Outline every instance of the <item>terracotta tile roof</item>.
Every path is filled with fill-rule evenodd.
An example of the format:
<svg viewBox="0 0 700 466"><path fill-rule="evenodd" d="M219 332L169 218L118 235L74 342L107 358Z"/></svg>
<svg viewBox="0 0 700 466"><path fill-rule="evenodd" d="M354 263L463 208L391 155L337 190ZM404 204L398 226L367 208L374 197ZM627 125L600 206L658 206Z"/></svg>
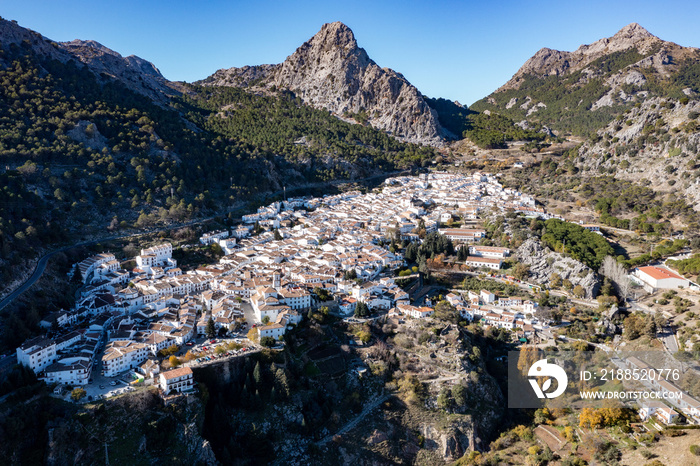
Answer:
<svg viewBox="0 0 700 466"><path fill-rule="evenodd" d="M686 280L679 275L674 273L669 270L653 266L647 266L639 268L640 271L657 280L668 279L675 279Z"/></svg>
<svg viewBox="0 0 700 466"><path fill-rule="evenodd" d="M180 368L164 372L161 375L167 380L188 375L192 375L192 371L191 368L187 367L184 367Z"/></svg>

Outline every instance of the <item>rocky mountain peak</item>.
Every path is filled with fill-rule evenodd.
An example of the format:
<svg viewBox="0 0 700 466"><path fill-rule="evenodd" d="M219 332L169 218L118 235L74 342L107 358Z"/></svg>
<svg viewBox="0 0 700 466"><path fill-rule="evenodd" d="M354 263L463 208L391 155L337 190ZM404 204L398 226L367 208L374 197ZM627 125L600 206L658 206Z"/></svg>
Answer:
<svg viewBox="0 0 700 466"><path fill-rule="evenodd" d="M627 25L618 31L615 35L610 38L611 41L629 40L635 42L643 39L655 37L650 33L642 26L635 22Z"/></svg>
<svg viewBox="0 0 700 466"><path fill-rule="evenodd" d="M163 103L167 101L168 96L179 93L179 86L166 80L159 71L151 62L135 56L124 57L117 52L93 40L74 40L67 42L54 42L40 34L20 26L14 21L8 21L0 18L0 42L4 45L13 43L17 44L24 43L29 45L35 53L49 57L65 63L74 60L84 63L95 74L101 79L105 75L122 82L126 87L152 98L156 101Z"/></svg>
<svg viewBox="0 0 700 466"><path fill-rule="evenodd" d="M292 91L307 104L319 108L325 109L342 118L350 118L388 132L392 135L404 141L438 146L443 144L443 137L451 136L438 122L437 114L427 105L420 92L400 74L391 69L378 66L358 44L351 29L341 22L325 23L314 36L303 44L280 65L266 65L220 70L200 83L204 85L251 88L254 92L267 92L271 89L286 89Z"/></svg>
<svg viewBox="0 0 700 466"><path fill-rule="evenodd" d="M558 76L581 70L597 59L612 53L636 48L641 54L645 54L652 50L655 45L662 43L673 45L665 42L650 33L637 23L632 23L620 29L614 36L601 39L590 44L582 45L573 52L555 50L548 48L542 48L524 64L510 80L495 92L510 89L518 89L525 75L532 75L541 77L554 75Z"/></svg>
<svg viewBox="0 0 700 466"><path fill-rule="evenodd" d="M315 46L328 47L357 48L357 43L353 32L348 26L341 22L333 22L324 24L318 33L311 38L310 43Z"/></svg>
<svg viewBox="0 0 700 466"><path fill-rule="evenodd" d="M74 39L74 40L62 43L63 46L67 48L85 48L94 50L96 53L100 53L107 54L118 57L121 57L121 55L98 42L94 40L86 40Z"/></svg>

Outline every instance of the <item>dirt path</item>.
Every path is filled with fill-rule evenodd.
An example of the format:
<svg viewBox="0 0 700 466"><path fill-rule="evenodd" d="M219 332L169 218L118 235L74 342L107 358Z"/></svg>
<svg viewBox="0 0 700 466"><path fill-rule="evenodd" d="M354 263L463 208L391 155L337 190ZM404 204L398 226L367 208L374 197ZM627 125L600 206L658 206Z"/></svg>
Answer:
<svg viewBox="0 0 700 466"><path fill-rule="evenodd" d="M347 423L339 430L336 433L328 435L316 443L319 446L323 446L337 435L341 435L348 432L358 425L358 423L364 419L367 415L390 397L393 396L390 394L386 394L371 402L370 404L366 405L362 412L353 419Z"/></svg>

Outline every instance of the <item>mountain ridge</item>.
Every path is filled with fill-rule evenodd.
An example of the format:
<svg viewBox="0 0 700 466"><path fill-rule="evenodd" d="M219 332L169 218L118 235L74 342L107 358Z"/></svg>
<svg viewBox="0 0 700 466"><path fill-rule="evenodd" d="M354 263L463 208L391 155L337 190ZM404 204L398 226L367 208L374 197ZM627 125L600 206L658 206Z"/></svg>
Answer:
<svg viewBox="0 0 700 466"><path fill-rule="evenodd" d="M685 47L660 39L635 22L621 29L613 36L582 45L572 52L543 48L525 62L513 77L491 94L472 105L473 109L480 111L495 111L523 124L532 123L548 126L560 134L568 133L585 136L604 127L617 115L653 96L678 99L700 89L700 80L696 79L693 67L700 62L700 49Z"/></svg>
<svg viewBox="0 0 700 466"><path fill-rule="evenodd" d="M358 44L351 29L341 22L325 23L318 33L299 47L280 64L251 66L219 70L197 84L208 86L225 86L240 87L263 92L283 88L296 93L304 102L317 108L325 109L340 117L351 117L360 122L388 132L399 139L409 142L441 146L444 138L454 138L452 134L440 125L436 112L427 105L421 93L398 72L378 66Z"/></svg>
<svg viewBox="0 0 700 466"><path fill-rule="evenodd" d="M98 78L103 79L102 73L119 81L130 89L144 95L162 104L166 103L169 96L181 94L181 88L179 83L170 81L164 78L156 66L152 63L140 57L133 55L126 57L96 41L75 39L67 42L56 42L33 30L20 26L17 22L0 18L0 36L5 44L13 44L18 45L26 41L34 51L47 57L65 63L74 60L85 64Z"/></svg>
<svg viewBox="0 0 700 466"><path fill-rule="evenodd" d="M590 44L580 45L574 52L562 51L545 47L541 49L528 59L509 81L499 88L496 92L507 89L518 89L524 75L531 74L539 76L560 75L569 74L582 68L604 55L641 46L641 53L650 51L653 46L664 41L653 35L637 23L632 23L620 29L615 35L608 38L602 38Z"/></svg>

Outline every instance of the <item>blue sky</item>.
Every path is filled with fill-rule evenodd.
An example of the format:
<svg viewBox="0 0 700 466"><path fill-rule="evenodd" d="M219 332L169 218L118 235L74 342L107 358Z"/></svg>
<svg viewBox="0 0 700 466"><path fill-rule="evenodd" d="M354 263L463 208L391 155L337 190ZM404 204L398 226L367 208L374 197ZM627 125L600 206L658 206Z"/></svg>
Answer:
<svg viewBox="0 0 700 466"><path fill-rule="evenodd" d="M700 17L700 2L692 0L638 1L592 0L581 2L504 0L495 2L455 1L314 1L169 1L149 0L109 2L75 0L68 2L21 0L4 3L0 8L2 18L17 20L20 25L33 29L54 40L93 39L125 56L133 54L153 62L168 79L190 81L204 78L220 68L267 63L279 63L320 29L324 22L342 21L352 28L359 43L379 65L399 71L423 93L431 97L443 97L469 104L487 95L509 79L526 60L543 46L568 51L603 37L608 37L627 24L636 21L658 37L687 46L700 46L700 29L691 22Z"/></svg>

